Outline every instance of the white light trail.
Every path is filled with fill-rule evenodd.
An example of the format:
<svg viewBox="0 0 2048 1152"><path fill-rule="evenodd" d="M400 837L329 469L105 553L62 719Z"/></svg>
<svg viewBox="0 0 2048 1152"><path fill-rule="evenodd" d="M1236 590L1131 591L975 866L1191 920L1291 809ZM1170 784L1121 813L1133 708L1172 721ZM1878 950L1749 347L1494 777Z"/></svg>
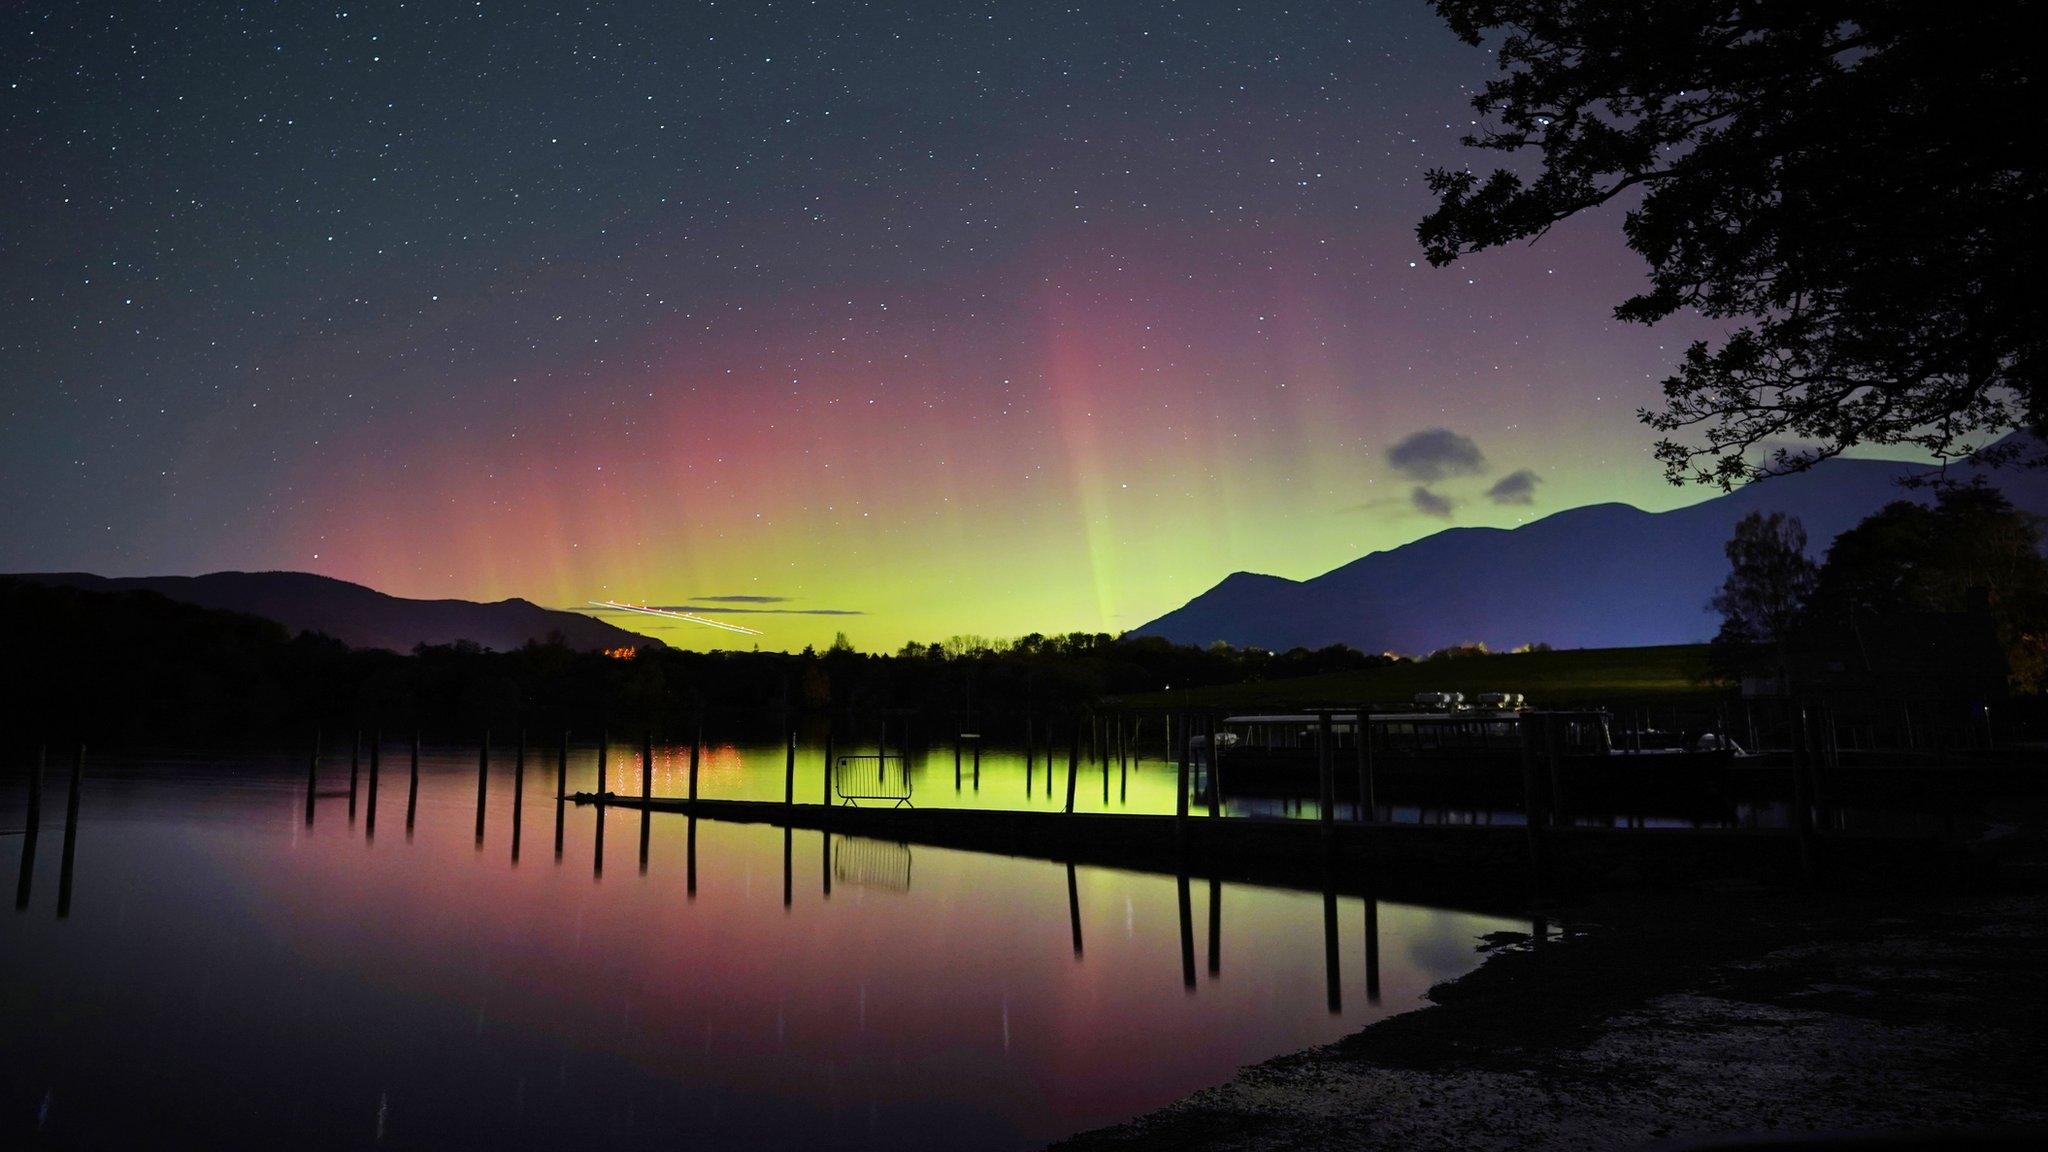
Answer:
<svg viewBox="0 0 2048 1152"><path fill-rule="evenodd" d="M645 605L637 605L614 601L588 601L593 606L680 620L713 628L745 635L764 635L762 631L754 628L713 619L692 613L671 610Z"/></svg>

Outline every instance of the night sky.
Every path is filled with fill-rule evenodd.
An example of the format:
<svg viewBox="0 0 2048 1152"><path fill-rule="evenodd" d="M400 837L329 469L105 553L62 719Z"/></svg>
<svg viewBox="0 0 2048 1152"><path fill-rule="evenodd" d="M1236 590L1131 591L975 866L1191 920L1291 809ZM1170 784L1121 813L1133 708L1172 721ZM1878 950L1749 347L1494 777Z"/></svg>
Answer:
<svg viewBox="0 0 2048 1152"><path fill-rule="evenodd" d="M1571 223L1535 245L1431 270L1413 240L1429 166L1491 163L1456 144L1493 57L1458 43L1421 0L1278 7L1259 4L450 3L7 5L0 24L0 570L89 570L112 576L289 567L356 580L399 595L700 605L764 630L762 647L799 647L845 631L857 644L1137 626L1240 568L1301 577L1454 524L1510 525L1572 505L1614 499L1660 508L1702 497L1664 485L1635 418L1691 332L1618 325L1610 309L1643 279L1609 215ZM681 624L641 630L700 647L737 639Z"/></svg>

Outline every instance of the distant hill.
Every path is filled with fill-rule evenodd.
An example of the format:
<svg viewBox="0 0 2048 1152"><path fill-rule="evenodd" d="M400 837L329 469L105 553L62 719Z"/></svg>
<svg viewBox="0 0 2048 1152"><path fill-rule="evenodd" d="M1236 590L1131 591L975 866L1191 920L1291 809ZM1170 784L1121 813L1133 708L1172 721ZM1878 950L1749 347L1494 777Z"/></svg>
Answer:
<svg viewBox="0 0 2048 1152"><path fill-rule="evenodd" d="M1513 529L1452 528L1387 551L1373 553L1317 577L1302 581L1237 572L1181 607L1132 631L1188 644L1228 643L1276 650L1344 643L1365 650L1417 654L1458 643L1483 642L1496 649L1539 641L1572 648L1681 644L1709 639L1719 624L1706 605L1728 571L1723 548L1738 520L1751 511L1783 511L1804 522L1816 560L1838 534L1894 499L1930 500L1928 490L1899 488L1901 478L1931 471L1926 466L1888 461L1835 458L1805 473L1768 480L1686 507L1654 514L1617 502L1570 509ZM2023 509L2048 516L2048 472L2006 467L1980 472ZM1980 473L1966 464L1949 470L1966 478Z"/></svg>
<svg viewBox="0 0 2048 1152"><path fill-rule="evenodd" d="M327 634L354 647L410 652L418 643L445 644L465 639L495 650L509 650L559 634L568 647L583 650L623 647L661 647L661 642L578 613L547 609L520 598L487 603L451 599L419 600L391 596L357 584L304 572L223 572L191 577L174 576L110 578L84 573L23 573L16 579L91 590L148 590L180 602L246 613L274 620L293 632L310 630Z"/></svg>

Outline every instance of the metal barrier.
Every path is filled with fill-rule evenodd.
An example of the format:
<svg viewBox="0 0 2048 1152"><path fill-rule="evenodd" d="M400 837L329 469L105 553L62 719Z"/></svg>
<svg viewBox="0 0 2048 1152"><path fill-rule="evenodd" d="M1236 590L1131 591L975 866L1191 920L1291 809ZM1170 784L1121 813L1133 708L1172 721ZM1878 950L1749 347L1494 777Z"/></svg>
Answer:
<svg viewBox="0 0 2048 1152"><path fill-rule="evenodd" d="M891 808L911 806L913 784L908 763L901 756L885 754L841 755L834 760L834 790L843 804L856 807L860 801L887 802Z"/></svg>

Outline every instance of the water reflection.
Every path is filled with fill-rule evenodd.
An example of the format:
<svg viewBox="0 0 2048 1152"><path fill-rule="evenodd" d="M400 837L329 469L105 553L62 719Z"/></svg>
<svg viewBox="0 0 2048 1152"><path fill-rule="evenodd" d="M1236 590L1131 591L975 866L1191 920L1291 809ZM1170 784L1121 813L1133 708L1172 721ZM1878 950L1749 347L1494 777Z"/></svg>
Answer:
<svg viewBox="0 0 2048 1152"><path fill-rule="evenodd" d="M86 1144L161 1144L168 1124L181 1140L228 1146L354 1146L382 1132L397 1145L585 1146L1024 1147L1165 1103L1250 1061L1336 1038L1370 1019L1382 991L1396 1009L1473 963L1477 938L1516 926L1498 917L1368 901L1206 881L1206 980L1196 976L1193 880L661 815L642 820L644 873L601 881L608 805L557 810L558 849L593 867L514 867L509 852L474 853L477 793L490 823L523 835L523 756L487 758L478 747L424 753L414 795L415 837L370 839L317 783L338 773L338 756L305 787L303 756L279 761L268 774L202 761L98 767L86 782L72 919L15 915L0 930L0 983L34 992L0 1000L0 1143L48 1092L53 1139ZM785 745L706 746L697 761L767 767L717 778L724 792L784 794ZM1132 801L1171 810L1156 762L1118 762ZM595 784L598 749L572 744L555 758L562 789ZM655 748L652 787L686 786L690 749ZM951 793L951 749L927 765L920 789ZM985 786L1025 763L990 747L981 757ZM5 778L0 815L24 812L27 780ZM818 852L819 886L795 884L795 860ZM1332 963L1331 948L1367 956L1362 970ZM18 883L24 899L39 882L29 853ZM825 783L815 760L800 796ZM965 756L960 798L975 797Z"/></svg>

